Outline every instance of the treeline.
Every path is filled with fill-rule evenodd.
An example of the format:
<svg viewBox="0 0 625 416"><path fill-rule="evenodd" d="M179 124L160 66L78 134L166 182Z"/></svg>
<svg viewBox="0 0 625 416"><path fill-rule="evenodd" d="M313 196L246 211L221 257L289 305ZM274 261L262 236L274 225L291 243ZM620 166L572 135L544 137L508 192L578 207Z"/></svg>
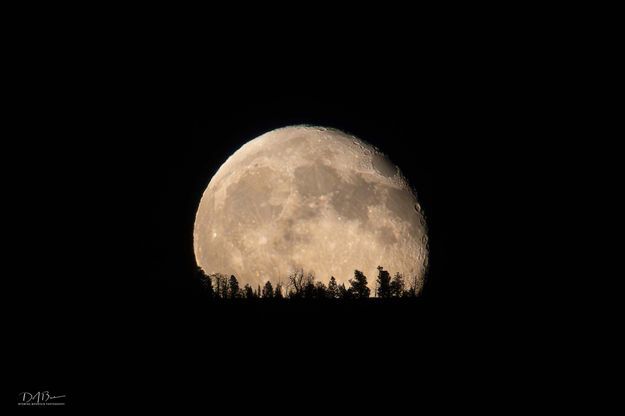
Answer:
<svg viewBox="0 0 625 416"><path fill-rule="evenodd" d="M235 275L228 276L218 273L207 275L198 267L198 275L207 296L211 299L301 299L331 300L338 299L352 300L363 299L373 296L384 299L397 298L417 298L421 289L421 282L416 275L407 280L398 272L392 278L389 272L378 266L378 273L373 292L368 286L367 278L360 270L354 270L354 279L349 279L348 286L342 283L338 284L334 276L330 278L328 285L320 281L316 281L313 273L304 273L302 269L296 271L288 276L284 284L280 282L274 285L268 280L263 286L251 287L248 283L241 288Z"/></svg>

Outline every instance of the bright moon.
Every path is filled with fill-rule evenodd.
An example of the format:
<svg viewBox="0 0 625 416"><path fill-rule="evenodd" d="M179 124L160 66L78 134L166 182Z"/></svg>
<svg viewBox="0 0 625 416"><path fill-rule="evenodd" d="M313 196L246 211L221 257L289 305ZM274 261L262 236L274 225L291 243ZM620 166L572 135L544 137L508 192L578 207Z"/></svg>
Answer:
<svg viewBox="0 0 625 416"><path fill-rule="evenodd" d="M422 283L427 265L427 230L423 214L413 191L397 167L377 149L355 137L334 129L308 126L291 126L270 131L245 144L224 163L211 180L201 199L194 224L194 250L197 263L208 274L219 273L236 275L241 285L248 284L254 287L267 281L286 283L287 276L296 269L314 272L317 281L327 283L332 275L340 283L352 278L356 268L367 275L372 294L379 264L393 275L399 271L407 280L416 278L418 283Z"/></svg>

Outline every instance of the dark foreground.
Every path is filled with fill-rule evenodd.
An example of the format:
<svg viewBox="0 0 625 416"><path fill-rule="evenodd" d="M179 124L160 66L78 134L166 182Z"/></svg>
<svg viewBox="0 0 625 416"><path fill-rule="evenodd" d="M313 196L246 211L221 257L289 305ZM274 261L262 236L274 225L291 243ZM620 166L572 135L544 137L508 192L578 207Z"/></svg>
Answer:
<svg viewBox="0 0 625 416"><path fill-rule="evenodd" d="M500 353L502 343L509 342L504 333L489 332L474 314L457 314L458 310L445 308L443 303L431 304L425 299L412 299L348 301L249 301L243 300L206 302L199 296L182 303L170 303L154 298L140 301L134 310L131 304L108 305L112 310L79 314L57 311L49 318L65 320L63 326L42 325L38 330L38 345L27 345L19 356L32 358L21 366L24 386L35 379L41 383L29 389L50 389L59 394L68 394L68 406L87 410L97 408L150 408L200 406L228 406L234 409L270 408L292 401L308 408L322 410L326 395L335 396L348 407L353 400L374 406L396 407L406 402L444 397L448 388L473 381L475 374L498 376L481 364L487 356L490 361ZM28 337L33 339L31 327Z"/></svg>

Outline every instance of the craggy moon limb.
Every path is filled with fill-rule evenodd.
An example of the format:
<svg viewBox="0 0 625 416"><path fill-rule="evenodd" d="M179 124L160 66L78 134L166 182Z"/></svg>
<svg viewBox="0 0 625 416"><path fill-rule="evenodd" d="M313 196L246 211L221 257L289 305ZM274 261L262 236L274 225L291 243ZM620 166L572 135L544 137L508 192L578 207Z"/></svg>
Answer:
<svg viewBox="0 0 625 416"><path fill-rule="evenodd" d="M214 273L235 274L242 285L249 284L254 287L267 281L286 283L287 276L296 269L313 272L318 280L327 284L332 275L340 283L352 278L355 269L362 270L368 277L369 285L373 292L378 264L393 274L399 272L408 280L416 278L420 287L427 266L428 250L427 230L423 214L414 193L398 168L380 151L359 139L334 129L309 126L291 126L270 131L245 144L224 163L211 180L201 199L194 226L194 250L197 263L208 274Z"/></svg>

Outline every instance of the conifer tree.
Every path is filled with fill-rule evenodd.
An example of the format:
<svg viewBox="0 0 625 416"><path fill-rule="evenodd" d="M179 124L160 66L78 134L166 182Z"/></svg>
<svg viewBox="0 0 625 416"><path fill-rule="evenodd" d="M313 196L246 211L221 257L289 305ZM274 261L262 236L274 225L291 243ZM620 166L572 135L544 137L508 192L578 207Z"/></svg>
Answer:
<svg viewBox="0 0 625 416"><path fill-rule="evenodd" d="M326 294L328 298L332 299L336 299L339 298L340 294L339 293L339 289L334 276L331 276L328 286Z"/></svg>
<svg viewBox="0 0 625 416"><path fill-rule="evenodd" d="M262 296L263 298L267 298L269 299L274 297L274 290L272 285L270 281L267 281L264 286L263 289Z"/></svg>
<svg viewBox="0 0 625 416"><path fill-rule="evenodd" d="M228 296L230 299L234 299L239 297L239 291L240 293L239 285L238 281L234 275L231 275L229 280L228 287Z"/></svg>
<svg viewBox="0 0 625 416"><path fill-rule="evenodd" d="M354 279L349 280L351 286L349 290L353 298L357 299L361 299L368 298L370 294L370 290L367 285L367 279L365 275L359 270L354 270Z"/></svg>
<svg viewBox="0 0 625 416"><path fill-rule="evenodd" d="M404 296L404 292L405 284L403 277L398 271L394 276L390 284L390 296L396 298L398 298Z"/></svg>
<svg viewBox="0 0 625 416"><path fill-rule="evenodd" d="M385 299L391 297L391 279L390 275L388 271L384 270L382 266L378 266L377 291L377 297Z"/></svg>

